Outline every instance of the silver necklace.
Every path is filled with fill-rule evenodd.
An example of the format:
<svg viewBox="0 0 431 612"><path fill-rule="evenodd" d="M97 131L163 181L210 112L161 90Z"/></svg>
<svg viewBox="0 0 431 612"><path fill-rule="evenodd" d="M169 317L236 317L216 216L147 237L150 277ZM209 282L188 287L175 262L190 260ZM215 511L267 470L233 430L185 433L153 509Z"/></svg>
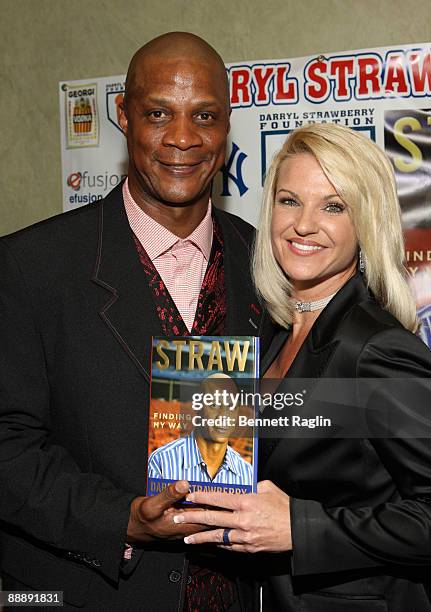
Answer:
<svg viewBox="0 0 431 612"><path fill-rule="evenodd" d="M310 312L322 309L326 306L335 295L334 293L329 296L315 301L305 301L297 300L295 303L295 309L300 313L306 312Z"/></svg>

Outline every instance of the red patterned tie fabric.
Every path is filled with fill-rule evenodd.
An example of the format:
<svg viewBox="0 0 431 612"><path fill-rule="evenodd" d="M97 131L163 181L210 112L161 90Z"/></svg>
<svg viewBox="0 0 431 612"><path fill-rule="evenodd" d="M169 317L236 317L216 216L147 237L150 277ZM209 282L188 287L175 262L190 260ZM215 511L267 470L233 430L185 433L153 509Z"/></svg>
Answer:
<svg viewBox="0 0 431 612"><path fill-rule="evenodd" d="M224 612L228 610L237 599L237 588L235 582L218 572L190 563L189 566L189 575L186 592L184 612Z"/></svg>
<svg viewBox="0 0 431 612"><path fill-rule="evenodd" d="M163 332L166 336L213 335L222 335L226 314L226 299L224 277L223 254L223 243L221 233L218 225L214 219L213 224L214 229L212 249L210 257L199 295L195 318L191 332L189 332L164 282L144 248L134 235L134 239L141 263L145 271L156 307L156 311L161 323Z"/></svg>
<svg viewBox="0 0 431 612"><path fill-rule="evenodd" d="M227 308L224 276L223 253L223 241L220 227L213 217L213 241L211 253L199 296L193 327L189 332L173 300L160 275L139 240L134 236L135 243L141 263L146 273L164 335L169 336L210 335L223 335ZM237 591L235 582L217 571L207 568L203 559L194 559L189 565L189 573L186 590L184 612L225 612L237 600Z"/></svg>

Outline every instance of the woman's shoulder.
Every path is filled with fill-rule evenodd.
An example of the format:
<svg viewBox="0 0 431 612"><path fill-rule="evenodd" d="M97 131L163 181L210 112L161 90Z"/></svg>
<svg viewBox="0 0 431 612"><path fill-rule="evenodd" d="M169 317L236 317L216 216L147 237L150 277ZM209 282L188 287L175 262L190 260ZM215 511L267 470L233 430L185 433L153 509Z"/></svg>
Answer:
<svg viewBox="0 0 431 612"><path fill-rule="evenodd" d="M367 299L362 300L353 306L343 319L342 329L345 331L359 327L364 335L370 337L377 333L389 330L398 330L413 335L403 327L401 323L389 312L386 310L370 295Z"/></svg>
<svg viewBox="0 0 431 612"><path fill-rule="evenodd" d="M346 342L354 343L358 350L358 369L367 369L368 365L384 364L385 368L393 372L402 371L406 374L412 373L416 375L431 376L431 351L420 338L410 331L404 328L400 322L390 313L381 307L373 298L356 305L348 314L340 327L338 337Z"/></svg>

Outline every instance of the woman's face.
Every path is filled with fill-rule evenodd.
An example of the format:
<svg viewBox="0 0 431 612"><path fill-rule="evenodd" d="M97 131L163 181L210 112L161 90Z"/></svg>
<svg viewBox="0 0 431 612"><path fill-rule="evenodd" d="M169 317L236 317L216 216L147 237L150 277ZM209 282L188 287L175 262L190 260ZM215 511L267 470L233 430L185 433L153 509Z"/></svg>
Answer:
<svg viewBox="0 0 431 612"><path fill-rule="evenodd" d="M280 165L279 176L276 185L275 201L271 226L272 247L277 261L296 290L319 288L324 292L325 288L338 289L356 268L358 245L352 221L346 206L328 180L321 167L312 154L304 152L286 160Z"/></svg>

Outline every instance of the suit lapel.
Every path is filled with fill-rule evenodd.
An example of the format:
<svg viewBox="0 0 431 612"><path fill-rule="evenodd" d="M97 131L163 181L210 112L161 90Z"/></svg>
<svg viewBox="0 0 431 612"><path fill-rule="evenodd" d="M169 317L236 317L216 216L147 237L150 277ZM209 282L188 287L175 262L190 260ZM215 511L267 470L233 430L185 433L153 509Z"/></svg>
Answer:
<svg viewBox="0 0 431 612"><path fill-rule="evenodd" d="M92 280L108 292L107 300L99 312L101 317L111 332L144 377L149 381L150 377L149 371L151 351L151 334L162 335L160 323L155 311L154 304L145 273L140 262L124 207L122 195L122 184L111 192L100 204L98 251Z"/></svg>
<svg viewBox="0 0 431 612"><path fill-rule="evenodd" d="M227 310L225 330L225 335L239 335L258 336L262 317L262 309L256 299L250 276L250 246L228 216L214 207L214 215L220 224L222 231L224 246L224 263Z"/></svg>
<svg viewBox="0 0 431 612"><path fill-rule="evenodd" d="M336 342L330 342L324 346L314 349L312 345L311 331L295 358L285 377L272 393L278 392L287 393L305 392L309 398L316 383L323 373L336 345ZM272 436L261 440L259 446L259 465L263 475L268 468L271 457L276 449L285 439ZM263 371L267 369L283 346L288 336L288 332L284 330L277 334L266 356ZM284 414L270 406L264 410L263 417L277 419Z"/></svg>
<svg viewBox="0 0 431 612"><path fill-rule="evenodd" d="M150 381L151 335L164 335L154 307L154 303L145 273L140 262L124 207L121 184L117 187L99 204L99 224L97 253L92 281L108 292L107 299L99 313L108 328L144 377ZM256 299L249 272L245 267L250 265L250 252L248 243L228 216L214 207L214 214L220 224L223 236L226 295L227 302L226 335L259 335L262 318L262 309Z"/></svg>
<svg viewBox="0 0 431 612"><path fill-rule="evenodd" d="M289 331L281 328L272 340L267 352L262 360L261 369L261 374L264 375L282 348L288 337Z"/></svg>
<svg viewBox="0 0 431 612"><path fill-rule="evenodd" d="M338 339L343 320L353 306L364 300L371 299L368 290L364 284L360 274L355 274L338 292L318 317L303 344L289 370L287 377L292 378L308 378L321 376L328 360L328 355ZM262 364L262 373L266 371L281 349L289 334L289 330L281 329L274 338Z"/></svg>
<svg viewBox="0 0 431 612"><path fill-rule="evenodd" d="M303 379L308 397L320 377L324 376L329 362L339 341L339 334L343 319L355 304L365 299L369 299L369 293L358 273L345 284L318 317L295 358L285 378L286 384L292 379ZM281 349L290 333L286 330L282 330L274 338L263 364L262 371L266 371ZM271 437L263 442L259 460L266 466L273 452L282 440ZM277 417L281 414L271 409L267 413L265 409L265 417ZM282 382L280 388L284 387Z"/></svg>

